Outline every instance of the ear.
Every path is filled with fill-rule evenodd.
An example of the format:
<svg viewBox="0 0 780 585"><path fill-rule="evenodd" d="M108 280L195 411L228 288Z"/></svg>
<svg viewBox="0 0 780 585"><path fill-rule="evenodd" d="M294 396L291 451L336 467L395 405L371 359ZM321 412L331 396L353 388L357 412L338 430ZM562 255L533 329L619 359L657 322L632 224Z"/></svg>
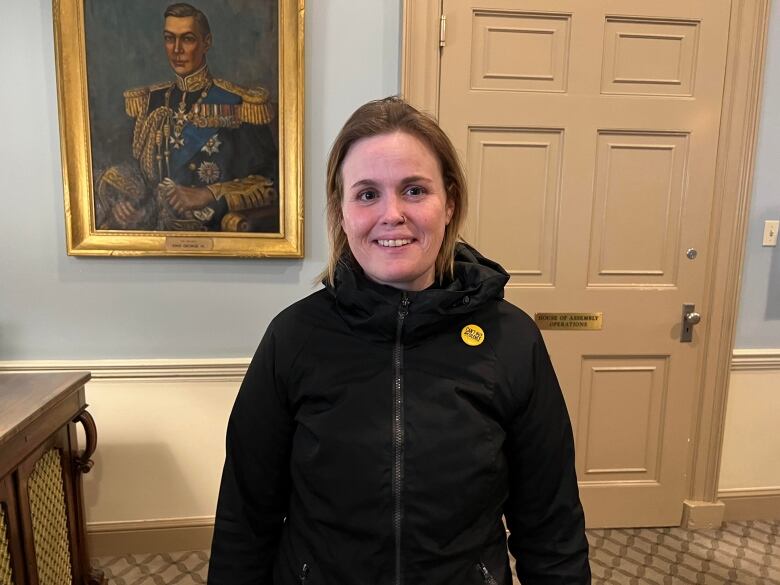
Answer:
<svg viewBox="0 0 780 585"><path fill-rule="evenodd" d="M445 207L445 225L449 225L449 224L454 213L455 206L455 202L452 198L448 196Z"/></svg>
<svg viewBox="0 0 780 585"><path fill-rule="evenodd" d="M210 33L204 38L205 52L208 52L212 45L212 34Z"/></svg>
<svg viewBox="0 0 780 585"><path fill-rule="evenodd" d="M345 222L346 222L344 214L342 209L342 211L341 216L339 222L341 229L345 236L346 236L347 231L346 230Z"/></svg>

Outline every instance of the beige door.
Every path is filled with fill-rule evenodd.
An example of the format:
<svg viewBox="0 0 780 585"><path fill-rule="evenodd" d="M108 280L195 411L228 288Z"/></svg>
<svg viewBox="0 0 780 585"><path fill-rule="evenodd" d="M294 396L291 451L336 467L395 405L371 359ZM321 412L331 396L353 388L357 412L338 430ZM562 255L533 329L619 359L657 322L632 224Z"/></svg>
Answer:
<svg viewBox="0 0 780 585"><path fill-rule="evenodd" d="M507 298L528 312L603 312L602 331L552 330L544 334L567 400L577 442L577 470L589 526L679 525L689 485L687 474L702 362L703 337L709 314L695 327L691 344L680 342L683 303L702 305L709 246L708 241L730 13L729 0L580 1L572 0L443 0L447 40L442 52L439 113L442 125L464 158L470 182L469 219L465 237L487 255L500 261L511 275Z"/></svg>

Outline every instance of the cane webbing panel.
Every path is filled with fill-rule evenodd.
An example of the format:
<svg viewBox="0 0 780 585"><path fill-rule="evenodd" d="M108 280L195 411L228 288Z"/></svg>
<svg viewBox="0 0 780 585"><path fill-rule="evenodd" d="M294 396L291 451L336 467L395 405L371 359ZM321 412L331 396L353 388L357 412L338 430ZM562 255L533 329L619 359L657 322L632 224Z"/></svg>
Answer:
<svg viewBox="0 0 780 585"><path fill-rule="evenodd" d="M28 488L39 585L66 585L72 583L71 561L67 525L67 518L60 452L56 449L51 449L38 460L28 481Z"/></svg>
<svg viewBox="0 0 780 585"><path fill-rule="evenodd" d="M0 503L0 585L14 585L14 581L10 561L10 551L7 533L6 517L4 507Z"/></svg>

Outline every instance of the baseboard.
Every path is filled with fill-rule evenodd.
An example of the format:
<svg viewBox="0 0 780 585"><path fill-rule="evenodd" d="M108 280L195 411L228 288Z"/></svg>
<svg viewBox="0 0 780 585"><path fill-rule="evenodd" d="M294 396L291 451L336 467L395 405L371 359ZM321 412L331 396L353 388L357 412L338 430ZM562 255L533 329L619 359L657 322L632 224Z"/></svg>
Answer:
<svg viewBox="0 0 780 585"><path fill-rule="evenodd" d="M763 520L780 520L780 486L771 488L735 489L719 490L718 495L719 499L725 503L725 521Z"/></svg>
<svg viewBox="0 0 780 585"><path fill-rule="evenodd" d="M88 551L91 557L117 556L126 554L163 553L187 550L209 550L212 542L214 517L198 517L140 521L88 523L87 530Z"/></svg>

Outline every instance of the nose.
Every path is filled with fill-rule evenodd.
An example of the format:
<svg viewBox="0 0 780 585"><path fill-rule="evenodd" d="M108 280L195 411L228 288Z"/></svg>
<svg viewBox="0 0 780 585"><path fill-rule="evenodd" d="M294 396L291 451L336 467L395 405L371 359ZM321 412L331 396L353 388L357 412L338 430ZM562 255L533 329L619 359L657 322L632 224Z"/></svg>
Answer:
<svg viewBox="0 0 780 585"><path fill-rule="evenodd" d="M177 38L175 40L174 49L174 53L179 54L183 52L181 39Z"/></svg>
<svg viewBox="0 0 780 585"><path fill-rule="evenodd" d="M385 197L385 201L384 212L382 222L387 225L397 225L405 223L404 202L400 196L394 194Z"/></svg>

